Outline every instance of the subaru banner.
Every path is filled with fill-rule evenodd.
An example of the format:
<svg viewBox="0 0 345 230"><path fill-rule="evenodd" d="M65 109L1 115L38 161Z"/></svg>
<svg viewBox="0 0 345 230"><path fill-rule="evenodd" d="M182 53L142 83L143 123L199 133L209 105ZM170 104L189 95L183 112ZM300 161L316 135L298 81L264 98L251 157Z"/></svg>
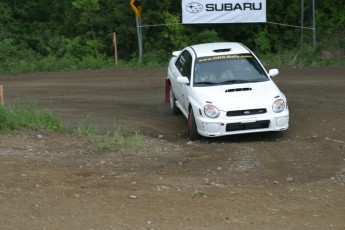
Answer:
<svg viewBox="0 0 345 230"><path fill-rule="evenodd" d="M194 24L217 23L249 23L266 22L266 0L182 0L182 24Z"/></svg>

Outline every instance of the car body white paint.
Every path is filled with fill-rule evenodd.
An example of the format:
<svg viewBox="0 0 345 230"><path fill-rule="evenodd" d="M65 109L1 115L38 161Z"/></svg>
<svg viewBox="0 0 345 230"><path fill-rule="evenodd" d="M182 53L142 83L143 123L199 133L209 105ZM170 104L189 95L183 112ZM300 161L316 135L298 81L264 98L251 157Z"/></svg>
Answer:
<svg viewBox="0 0 345 230"><path fill-rule="evenodd" d="M180 51L173 52L173 56L170 60L168 70L167 83L172 90L176 98L176 105L188 120L191 108L193 111L198 132L201 136L212 137L256 132L279 131L286 130L289 125L289 112L285 95L279 89L276 84L272 81L271 77L278 74L278 69L272 69L268 73L252 51L240 43L224 43L215 43L201 44L188 47ZM250 54L254 57L261 67L266 78L265 81L257 82L236 83L215 85L198 86L194 83L195 65L196 58L209 57L214 57L226 58L226 55L238 55ZM183 51L188 51L192 58L191 71L189 78L182 75L177 68L176 63ZM216 106L221 114L216 118L207 117L204 112L204 106L210 104ZM284 110L280 112L274 112L272 108L273 103L279 99L283 100L286 106ZM227 116L228 111L243 111L244 115L231 116ZM249 114L256 109L265 109L266 113L254 114ZM227 124L235 126L235 130L226 130ZM264 121L268 123L267 127L260 127L260 123ZM237 126L242 128L236 128Z"/></svg>

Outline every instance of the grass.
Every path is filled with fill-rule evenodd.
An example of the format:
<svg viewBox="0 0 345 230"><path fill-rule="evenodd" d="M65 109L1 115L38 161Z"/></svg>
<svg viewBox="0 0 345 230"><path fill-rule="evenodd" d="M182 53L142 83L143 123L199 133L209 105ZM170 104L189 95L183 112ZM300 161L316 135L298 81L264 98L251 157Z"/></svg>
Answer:
<svg viewBox="0 0 345 230"><path fill-rule="evenodd" d="M111 132L105 134L101 134L99 130L92 126L92 119L88 114L79 126L72 131L72 134L79 136L87 136L95 138L97 145L96 143L98 149L104 152L115 152L130 153L134 153L143 152L146 147L146 138L140 131L136 131L131 134L124 134L121 124L115 129Z"/></svg>
<svg viewBox="0 0 345 230"><path fill-rule="evenodd" d="M23 59L19 60L13 59L6 60L6 62L0 62L0 74L14 74L36 72L70 71L79 70L95 70L100 69L123 68L143 68L141 67L153 68L166 66L168 62L170 57L170 53L164 55L160 53L149 53L144 55L143 56L142 64L138 62L138 57L134 56L128 61L118 60L118 65L115 65L114 59L110 57L101 57L97 58L88 56L81 59L79 59L68 57L58 58L51 56L39 58L35 60L27 59L28 60ZM157 54L159 56L154 56Z"/></svg>
<svg viewBox="0 0 345 230"><path fill-rule="evenodd" d="M133 153L142 152L145 148L146 147L145 143L146 139L144 135L143 135L138 131L134 132L133 134L127 135L124 134L121 129L118 129L110 133L103 137L103 139L98 145L98 149L108 152L119 151L123 152L125 149L125 152L129 153Z"/></svg>
<svg viewBox="0 0 345 230"><path fill-rule="evenodd" d="M90 115L86 115L82 122L72 131L72 133L78 136L95 136L99 135L99 131L92 125L92 118Z"/></svg>
<svg viewBox="0 0 345 230"><path fill-rule="evenodd" d="M40 110L33 104L26 105L17 101L12 106L8 107L0 104L0 133L4 133L27 128L52 131L79 136L87 136L97 139L97 148L105 152L113 151L117 152L119 151L128 153L139 152L145 150L145 143L146 137L136 130L133 134L127 135L123 133L121 126L112 132L102 135L92 124L92 116L87 115L79 125L69 133L60 120L55 111Z"/></svg>
<svg viewBox="0 0 345 230"><path fill-rule="evenodd" d="M0 105L0 132L4 132L16 130L26 128L33 128L42 129L59 132L63 132L65 129L58 117L56 113L52 111L42 110L37 110L33 104L25 105L18 103L20 102L15 102L11 107L5 107L4 105Z"/></svg>
<svg viewBox="0 0 345 230"><path fill-rule="evenodd" d="M119 151L129 153L142 151L145 147L145 140L146 140L145 136L140 133L140 131L136 131L131 134L125 134L122 128L122 124L118 124L116 129L106 134L101 134L101 132L92 125L93 118L89 115L86 115L82 122L75 128L73 129L72 134L79 136L86 136L93 137L97 139L97 148L105 152L113 152L113 151L117 152Z"/></svg>

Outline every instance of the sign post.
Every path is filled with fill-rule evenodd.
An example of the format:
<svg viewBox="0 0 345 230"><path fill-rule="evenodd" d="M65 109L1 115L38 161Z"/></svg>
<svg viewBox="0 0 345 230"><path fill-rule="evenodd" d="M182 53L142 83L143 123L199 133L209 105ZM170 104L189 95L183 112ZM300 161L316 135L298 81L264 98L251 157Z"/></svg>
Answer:
<svg viewBox="0 0 345 230"><path fill-rule="evenodd" d="M130 3L130 5L136 15L136 19L137 33L138 37L139 55L139 61L141 64L142 60L142 32L141 19L142 13L141 0L131 0Z"/></svg>
<svg viewBox="0 0 345 230"><path fill-rule="evenodd" d="M316 45L316 30L315 26L316 28L315 17L315 0L313 0L312 3L312 11L313 17L312 15L313 19L313 46L315 49Z"/></svg>
<svg viewBox="0 0 345 230"><path fill-rule="evenodd" d="M4 105L4 101L3 90L3 85L0 85L0 104L3 105Z"/></svg>
<svg viewBox="0 0 345 230"><path fill-rule="evenodd" d="M113 36L113 40L114 52L114 56L116 67L118 64L118 60L117 45L117 41L116 34L114 31Z"/></svg>

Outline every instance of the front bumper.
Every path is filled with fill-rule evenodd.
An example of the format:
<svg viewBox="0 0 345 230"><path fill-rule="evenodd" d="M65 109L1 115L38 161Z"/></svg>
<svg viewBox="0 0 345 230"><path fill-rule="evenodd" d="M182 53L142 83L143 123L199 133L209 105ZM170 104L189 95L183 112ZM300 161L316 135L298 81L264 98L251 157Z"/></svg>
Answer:
<svg viewBox="0 0 345 230"><path fill-rule="evenodd" d="M282 131L288 129L289 125L289 114L288 109L280 113L270 113L264 114L257 116L246 116L230 117L222 116L216 119L212 119L204 116L195 116L195 118L199 134L206 137L213 137L230 135L252 133L261 132L278 131Z"/></svg>

